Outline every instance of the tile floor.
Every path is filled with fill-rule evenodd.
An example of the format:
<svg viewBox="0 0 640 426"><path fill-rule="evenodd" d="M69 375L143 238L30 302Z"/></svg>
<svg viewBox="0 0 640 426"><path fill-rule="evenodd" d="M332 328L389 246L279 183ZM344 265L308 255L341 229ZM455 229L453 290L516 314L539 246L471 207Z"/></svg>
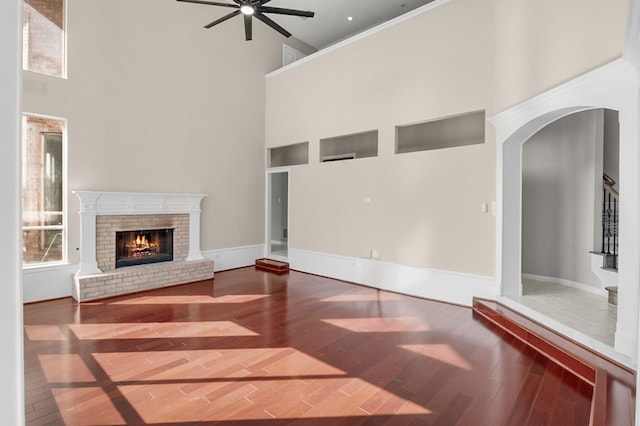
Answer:
<svg viewBox="0 0 640 426"><path fill-rule="evenodd" d="M277 258L283 258L283 259L280 260L287 260L285 259L288 255L288 246L287 242L273 242L272 241L271 246L270 256L273 256Z"/></svg>
<svg viewBox="0 0 640 426"><path fill-rule="evenodd" d="M610 346L614 346L614 337L617 314L617 306L609 304L607 296L601 296L563 285L529 280L523 280L523 294L520 303L564 325Z"/></svg>

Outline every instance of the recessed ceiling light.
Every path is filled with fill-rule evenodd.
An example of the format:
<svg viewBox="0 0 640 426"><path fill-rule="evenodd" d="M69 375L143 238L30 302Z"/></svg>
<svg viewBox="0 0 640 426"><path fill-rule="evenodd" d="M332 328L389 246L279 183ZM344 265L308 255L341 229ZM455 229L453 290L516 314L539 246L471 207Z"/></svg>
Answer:
<svg viewBox="0 0 640 426"><path fill-rule="evenodd" d="M346 20L350 22L353 21L354 17L353 19L353 16L347 16Z"/></svg>

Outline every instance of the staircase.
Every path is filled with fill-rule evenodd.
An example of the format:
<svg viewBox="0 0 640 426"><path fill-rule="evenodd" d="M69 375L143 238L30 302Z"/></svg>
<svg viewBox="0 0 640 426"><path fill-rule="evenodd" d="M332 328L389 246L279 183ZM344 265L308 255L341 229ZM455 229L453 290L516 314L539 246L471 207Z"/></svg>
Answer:
<svg viewBox="0 0 640 426"><path fill-rule="evenodd" d="M266 258L256 259L255 268L258 270L280 274L289 273L289 263Z"/></svg>
<svg viewBox="0 0 640 426"><path fill-rule="evenodd" d="M592 251L592 270L609 293L609 301L613 304L617 303L617 269L619 233L618 211L619 211L617 190L612 187L617 183L606 174L603 174L603 196L602 219L602 232L601 251Z"/></svg>

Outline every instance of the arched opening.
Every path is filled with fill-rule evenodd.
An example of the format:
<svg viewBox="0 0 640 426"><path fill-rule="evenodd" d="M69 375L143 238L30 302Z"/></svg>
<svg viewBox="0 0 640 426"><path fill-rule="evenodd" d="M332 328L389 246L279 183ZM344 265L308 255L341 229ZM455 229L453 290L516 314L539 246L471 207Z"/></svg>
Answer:
<svg viewBox="0 0 640 426"><path fill-rule="evenodd" d="M521 303L555 320L613 348L617 314L616 300L609 297L606 289L617 289L618 218L619 162L619 128L617 111L605 109L590 109L567 115L547 125L531 136L522 146L522 201L521 212L522 234L522 292ZM603 175L608 178L603 184Z"/></svg>
<svg viewBox="0 0 640 426"><path fill-rule="evenodd" d="M637 240L640 230L640 195L636 190L640 181L640 173L637 169L637 162L640 157L637 120L638 114L637 81L633 70L623 61L615 61L491 117L489 121L495 126L498 155L498 180L497 257L496 274L503 300L518 304L523 294L523 223L522 219L523 193L523 154L524 144L540 131L550 125L577 113L608 109L619 111L620 131L619 173L620 181L630 183L620 188L620 198L626 200L620 206L619 216L622 227L619 241L617 321L613 348L548 318L542 315L535 319L590 347L624 363L632 365L636 350L639 298L640 267L637 261L640 256L640 249Z"/></svg>

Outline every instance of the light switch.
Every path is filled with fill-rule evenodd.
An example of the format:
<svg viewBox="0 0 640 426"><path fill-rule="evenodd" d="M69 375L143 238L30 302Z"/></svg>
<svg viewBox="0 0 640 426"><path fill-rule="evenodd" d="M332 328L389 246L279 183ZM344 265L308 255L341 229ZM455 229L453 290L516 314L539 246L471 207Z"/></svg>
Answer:
<svg viewBox="0 0 640 426"><path fill-rule="evenodd" d="M484 203L481 203L481 212L483 213L487 213L488 211L488 204L486 202L482 202Z"/></svg>

